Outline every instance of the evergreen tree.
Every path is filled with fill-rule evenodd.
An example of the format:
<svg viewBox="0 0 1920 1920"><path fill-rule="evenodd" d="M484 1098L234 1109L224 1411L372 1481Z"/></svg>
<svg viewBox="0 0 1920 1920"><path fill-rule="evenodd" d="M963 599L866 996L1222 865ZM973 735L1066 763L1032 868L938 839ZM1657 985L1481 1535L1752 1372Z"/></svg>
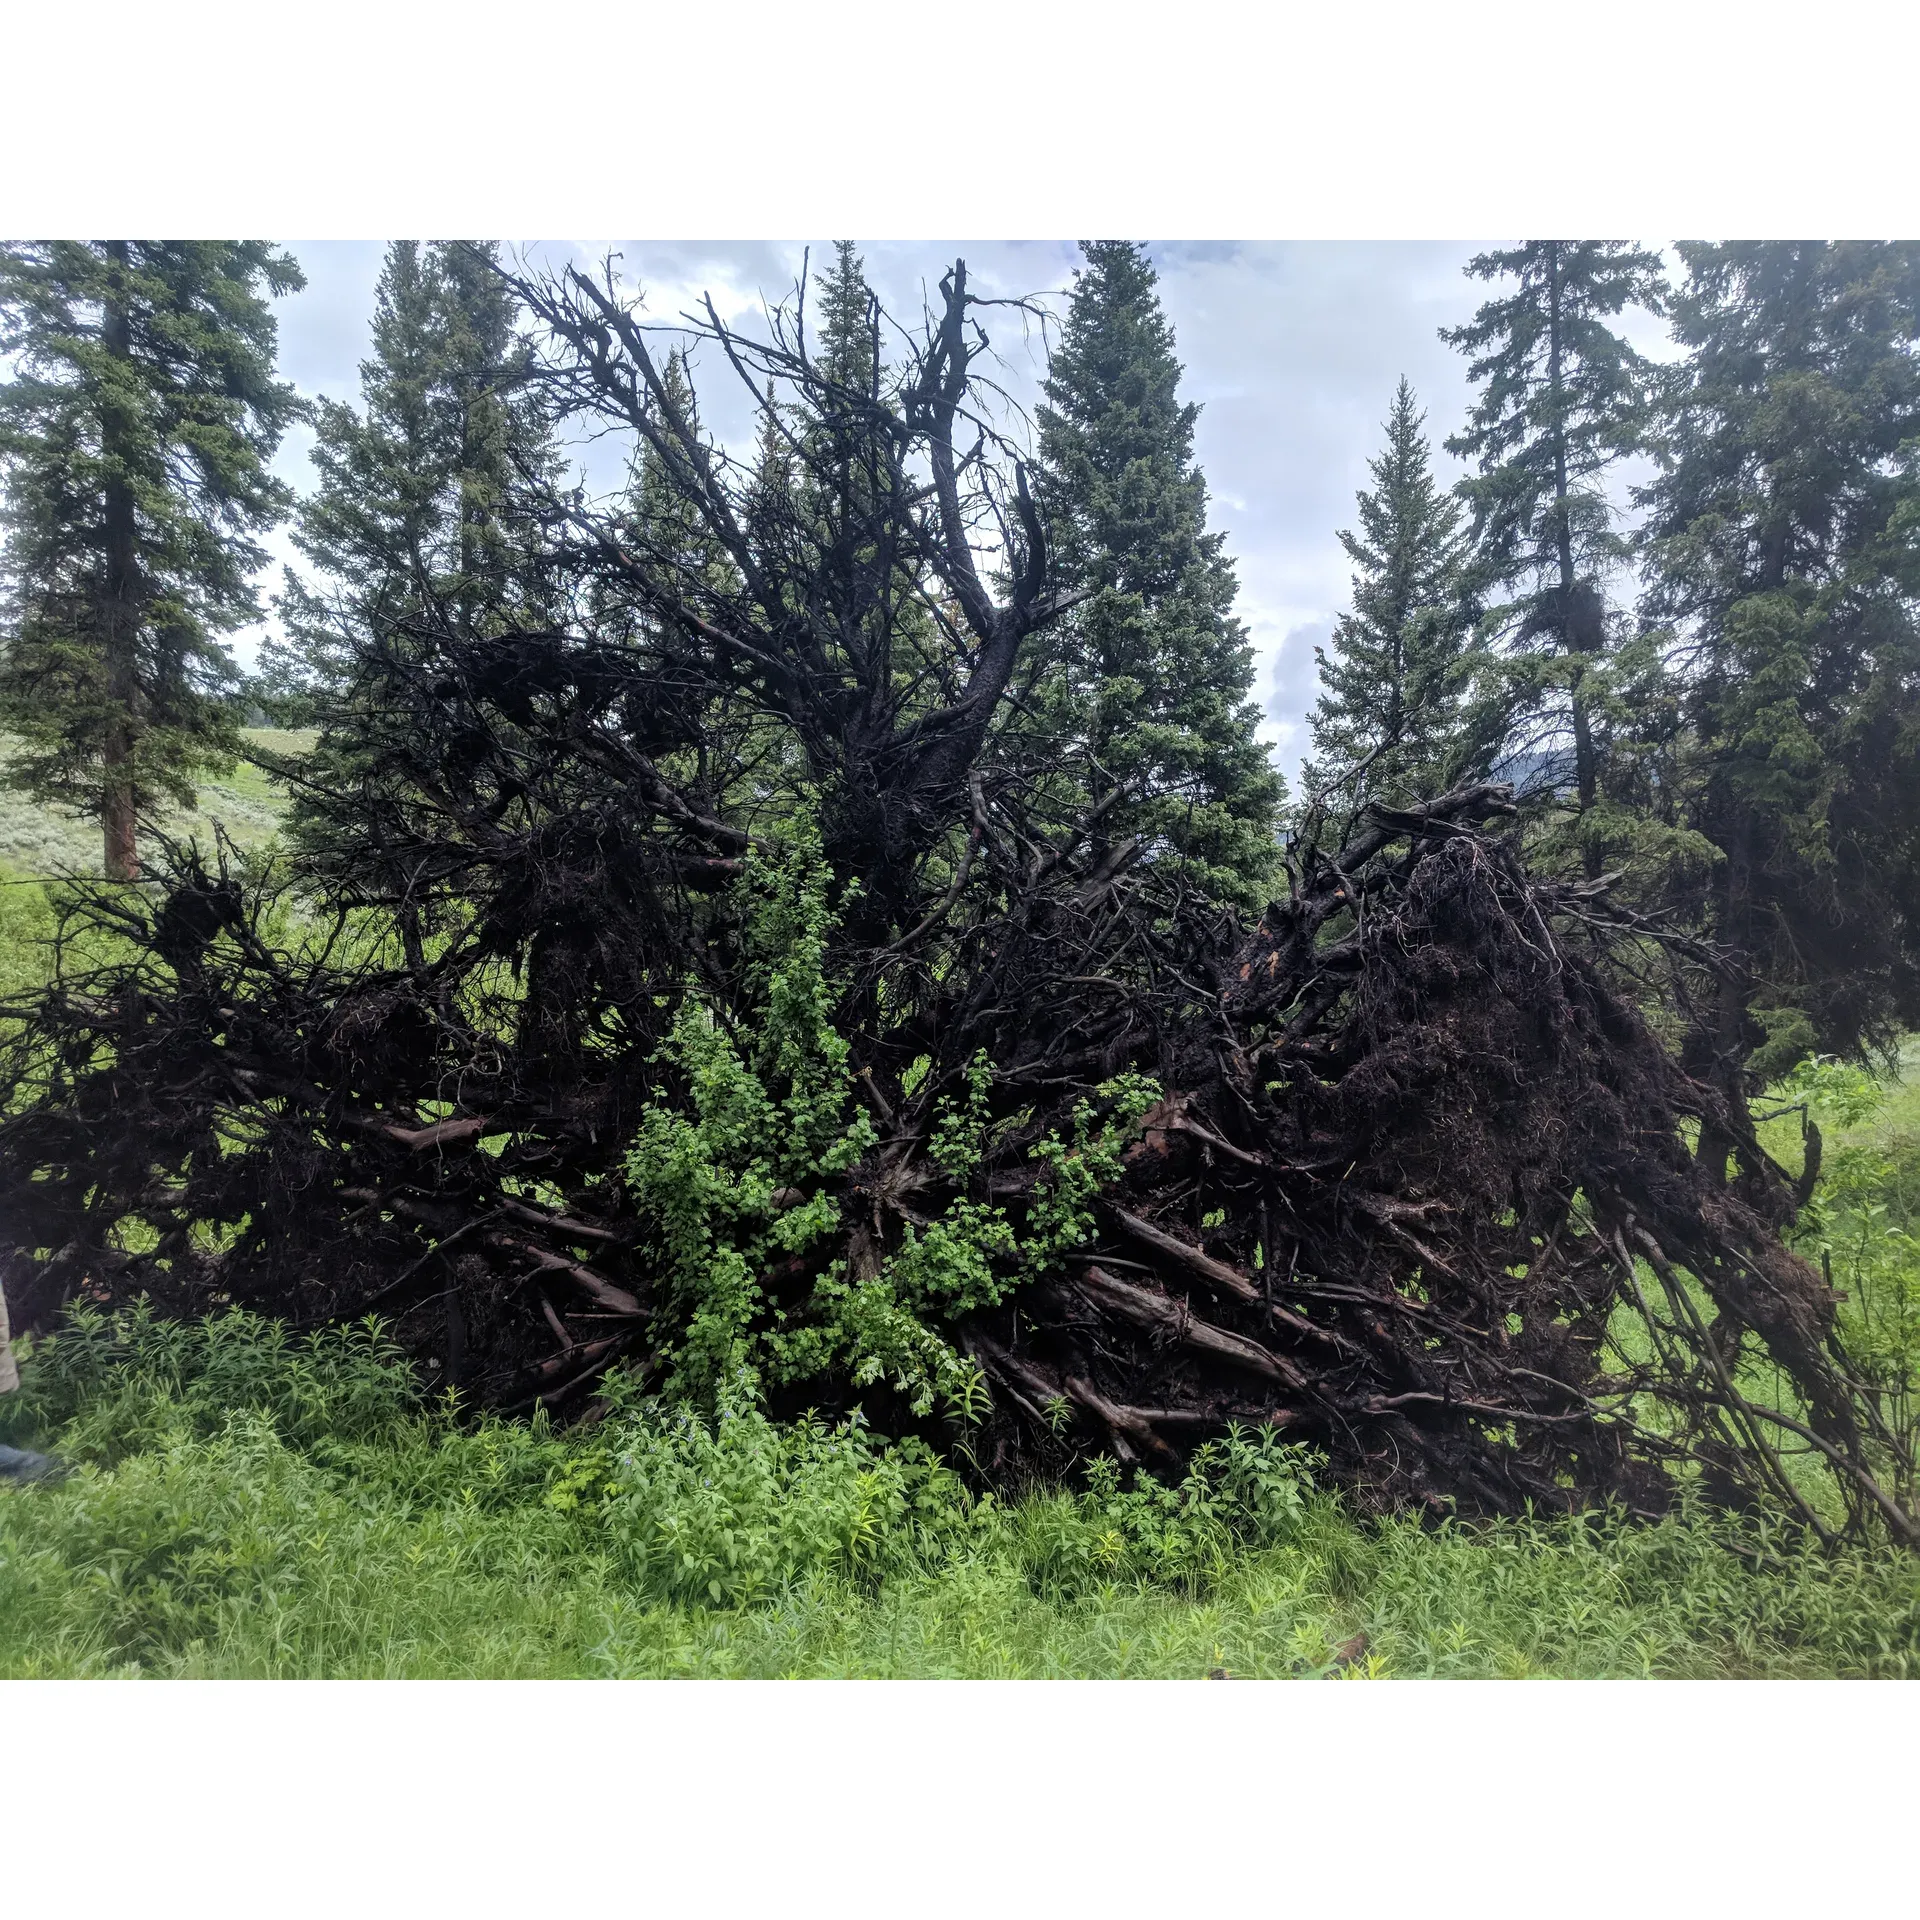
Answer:
<svg viewBox="0 0 1920 1920"><path fill-rule="evenodd" d="M1244 628L1232 613L1237 585L1223 534L1207 532L1207 488L1192 454L1198 407L1177 398L1181 367L1145 250L1132 242L1088 242L1038 414L1041 500L1060 582L1088 593L1048 649L1059 665L1050 701L1100 816L1098 836L1116 849L1135 839L1150 857L1177 859L1189 880L1214 897L1256 908L1263 903L1275 852L1274 828L1285 786L1256 735L1260 711L1249 698L1253 661Z"/></svg>
<svg viewBox="0 0 1920 1920"><path fill-rule="evenodd" d="M283 517L290 495L266 467L299 404L291 387L274 379L276 325L266 301L305 284L292 257L262 242L33 242L0 247L0 348L16 356L16 375L0 389L0 457L6 461L6 657L0 673L0 722L24 744L8 777L31 793L100 815L108 876L138 877L137 818L159 800L192 805L196 773L227 764L236 741L234 717L222 694L236 670L219 637L258 617L251 577L265 559L256 537Z"/></svg>
<svg viewBox="0 0 1920 1920"><path fill-rule="evenodd" d="M796 461L787 407L780 401L776 382L770 377L759 409L753 461L753 485L748 496L749 518L757 535L776 524L792 496L795 480Z"/></svg>
<svg viewBox="0 0 1920 1920"><path fill-rule="evenodd" d="M279 604L289 639L263 647L263 671L276 679L339 689L369 635L390 633L407 623L449 623L467 633L508 626L533 613L529 561L532 534L513 507L524 476L547 475L554 461L550 435L532 394L529 345L517 335L517 305L495 269L496 244L398 242L391 244L376 294L371 356L361 367L361 409L330 399L320 403L314 462L320 482L300 515L295 539L323 580L315 589L290 576Z"/></svg>
<svg viewBox="0 0 1920 1920"><path fill-rule="evenodd" d="M865 277L864 263L853 241L843 240L834 242L834 261L823 278L818 301L819 347L817 361L827 378L852 395L869 396L880 371L881 360L877 332L877 307Z"/></svg>
<svg viewBox="0 0 1920 1920"><path fill-rule="evenodd" d="M800 498L819 521L838 516L852 534L871 516L875 489L884 484L885 450L873 442L883 369L877 332L878 306L864 276L864 263L852 241L835 241L832 262L800 310L803 329L811 314L813 332L807 350L818 377L806 408L797 412L792 426L802 455L797 476L777 454L772 402L763 418L759 456L768 478L781 472L800 483ZM864 542L845 547L845 566L856 568ZM850 579L842 593L854 592Z"/></svg>
<svg viewBox="0 0 1920 1920"><path fill-rule="evenodd" d="M1755 1010L1772 1038L1755 1065L1765 1075L1813 1045L1846 1050L1920 1018L1920 373L1920 244L1770 242L1683 246L1688 280L1674 302L1675 332L1689 354L1672 381L1649 508L1647 620L1670 627L1694 755L1682 794L1692 822L1722 854L1704 910L1712 932L1735 957L1712 1029L1710 1066L1721 1077L1736 1076L1758 1034L1746 1019Z"/></svg>
<svg viewBox="0 0 1920 1920"><path fill-rule="evenodd" d="M817 336L812 355L823 382L800 429L806 454L804 496L820 519L835 518L842 530L838 592L845 609L866 604L875 613L887 604L887 595L869 597L870 569L885 562L863 534L874 520L875 504L891 480L890 448L876 435L881 417L880 384L884 370L878 339L878 305L865 279L864 264L852 241L834 242L834 260L821 282L816 302Z"/></svg>
<svg viewBox="0 0 1920 1920"><path fill-rule="evenodd" d="M1483 304L1471 322L1440 335L1470 357L1469 374L1483 386L1466 431L1446 441L1448 452L1477 461L1480 473L1467 485L1482 584L1518 593L1506 611L1518 645L1545 643L1554 660L1546 681L1562 676L1571 713L1576 781L1582 815L1593 811L1600 786L1600 758L1592 733L1588 674L1606 645L1604 576L1624 555L1603 483L1607 468L1636 442L1647 404L1651 368L1606 322L1632 304L1658 311L1664 298L1658 256L1626 242L1528 241L1515 248L1476 256L1465 270L1476 279L1514 279L1515 289ZM1589 844L1588 863L1594 867L1600 849Z"/></svg>
<svg viewBox="0 0 1920 1920"><path fill-rule="evenodd" d="M731 584L732 570L694 505L675 484L664 460L650 444L640 451L632 491L633 529L650 554L685 579L698 578L711 568L718 568ZM675 413L706 444L701 429L699 408L682 353L677 349L670 352L661 371L665 407Z"/></svg>
<svg viewBox="0 0 1920 1920"><path fill-rule="evenodd" d="M515 600L525 599L527 532L513 520L511 497L527 475L545 474L553 459L548 428L530 387L532 345L517 335L518 306L496 269L498 243L442 243L432 249L433 290L437 297L441 390L455 519L452 553L460 620L471 630L488 614L509 614Z"/></svg>
<svg viewBox="0 0 1920 1920"><path fill-rule="evenodd" d="M907 524L901 509L925 482L902 466L897 428L898 381L881 348L881 310L854 242L840 240L813 297L814 333L808 350L816 378L789 417L794 457L785 453L780 418L770 409L762 416L756 475L762 522L777 543L791 542L795 528L779 529L784 514L797 513L826 559L815 584L833 640L828 653L849 676L865 677L922 713L938 709L952 690L946 638L928 604L925 556L904 534ZM784 509L772 492L783 485L791 490Z"/></svg>
<svg viewBox="0 0 1920 1920"><path fill-rule="evenodd" d="M719 616L727 595L739 588L739 571L656 447L644 442L635 460L621 540L657 583L669 583L676 601L705 615ZM751 727L751 711L725 699L708 699L702 705L702 746L697 765L678 770L699 805L717 815L730 811L741 729ZM682 623L660 621L637 602L628 582L593 596L593 628L600 636L619 636L647 648L657 660L679 659L690 681L699 677L692 656L701 650ZM664 409L678 418L717 461L722 457L702 432L698 402L682 353L675 348L661 367Z"/></svg>
<svg viewBox="0 0 1920 1920"><path fill-rule="evenodd" d="M530 498L544 493L558 466L549 430L533 393L530 345L518 335L518 305L499 272L495 243L392 244L377 291L371 357L361 365L361 407L322 401L314 457L320 483L302 508L294 537L319 576L311 587L290 573L278 604L289 638L262 651L262 675L278 690L289 680L313 698L323 730L292 813L292 834L310 875L348 899L393 901L409 963L422 965L429 924L415 902L417 874L386 857L384 836L438 774L408 751L416 727L410 689L437 672L449 642L491 639L552 624Z"/></svg>
<svg viewBox="0 0 1920 1920"><path fill-rule="evenodd" d="M1303 778L1315 793L1364 765L1351 800L1366 790L1404 799L1444 789L1457 767L1470 616L1464 594L1467 550L1460 503L1434 483L1430 447L1413 390L1403 377L1385 425L1386 446L1368 465L1375 486L1358 494L1359 531L1338 534L1354 566L1352 609L1337 622L1330 649L1316 649L1323 688L1311 719L1313 755Z"/></svg>

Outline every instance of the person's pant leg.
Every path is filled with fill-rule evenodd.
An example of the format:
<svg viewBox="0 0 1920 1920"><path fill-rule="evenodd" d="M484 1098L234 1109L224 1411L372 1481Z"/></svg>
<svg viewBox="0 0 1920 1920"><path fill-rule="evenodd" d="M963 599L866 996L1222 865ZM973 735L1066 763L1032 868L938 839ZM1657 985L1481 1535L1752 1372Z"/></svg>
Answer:
<svg viewBox="0 0 1920 1920"><path fill-rule="evenodd" d="M12 1353L4 1291L0 1286L0 1394L18 1389L19 1381L17 1367Z"/></svg>

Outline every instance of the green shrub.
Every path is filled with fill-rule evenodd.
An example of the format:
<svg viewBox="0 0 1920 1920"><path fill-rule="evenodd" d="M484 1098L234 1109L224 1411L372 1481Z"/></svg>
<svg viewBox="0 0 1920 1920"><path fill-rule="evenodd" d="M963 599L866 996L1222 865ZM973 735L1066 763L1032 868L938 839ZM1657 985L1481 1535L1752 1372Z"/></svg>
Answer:
<svg viewBox="0 0 1920 1920"><path fill-rule="evenodd" d="M1194 1596L1215 1589L1228 1577L1245 1549L1272 1547L1286 1538L1304 1514L1311 1456L1269 1431L1237 1428L1197 1449L1181 1482L1173 1487L1142 1475L1124 1489L1117 1466L1105 1457L1089 1462L1084 1492L1059 1491L1029 1499L1013 1516L1013 1540L1019 1564L1037 1594L1067 1602L1128 1582L1164 1585Z"/></svg>
<svg viewBox="0 0 1920 1920"><path fill-rule="evenodd" d="M650 1408L620 1428L604 1486L604 1521L617 1563L636 1590L668 1601L732 1607L765 1598L808 1578L825 1577L868 1588L908 1569L935 1564L973 1533L979 1510L955 1475L918 1441L882 1444L854 1422L829 1429L811 1418L781 1426L750 1405L726 1405L710 1423L691 1412Z"/></svg>
<svg viewBox="0 0 1920 1920"><path fill-rule="evenodd" d="M846 1258L829 1261L803 1304L770 1307L757 1276L835 1231L841 1210L829 1183L875 1144L876 1133L856 1094L848 1043L831 1024L840 993L825 971L833 918L829 872L811 823L799 817L776 852L750 852L740 881L752 1009L725 1008L692 982L654 1065L671 1071L678 1087L655 1086L626 1157L626 1183L660 1254L657 1285L681 1331L664 1389L673 1397L715 1412L724 1395L756 1394L764 1380L806 1385L834 1375L862 1388L884 1380L923 1418L940 1401L960 1420L976 1419L985 1397L981 1371L949 1339L951 1323L1046 1270L1092 1231L1091 1196L1118 1177L1127 1131L1159 1091L1143 1075L1122 1074L1073 1110L1070 1139L1051 1133L1028 1150L1038 1171L1018 1232L1006 1209L969 1196L966 1187L985 1156L993 1066L980 1054L966 1068L964 1097L936 1104L932 1157L960 1191L873 1272L852 1271Z"/></svg>

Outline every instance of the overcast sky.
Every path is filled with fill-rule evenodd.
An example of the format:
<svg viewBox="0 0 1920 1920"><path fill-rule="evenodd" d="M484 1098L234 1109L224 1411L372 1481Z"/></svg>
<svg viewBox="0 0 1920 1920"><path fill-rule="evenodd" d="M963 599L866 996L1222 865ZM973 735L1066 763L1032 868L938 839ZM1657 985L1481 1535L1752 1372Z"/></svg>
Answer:
<svg viewBox="0 0 1920 1920"><path fill-rule="evenodd" d="M1197 451L1212 492L1212 525L1226 531L1240 581L1239 611L1257 648L1257 694L1268 716L1264 732L1290 778L1305 747L1303 716L1315 698L1313 644L1326 637L1348 594L1348 568L1335 531L1349 526L1397 379L1408 376L1425 408L1442 478L1460 473L1437 444L1461 425L1469 397L1462 359L1438 340L1437 329L1463 320L1491 290L1461 273L1479 243L1375 242L1150 243L1185 374L1185 396L1201 403ZM623 273L644 289L648 318L668 323L708 292L724 318L741 320L790 292L802 266L803 243L585 241L539 249L548 262L620 251ZM294 243L309 286L279 304L283 371L304 393L356 399L382 243ZM1073 242L861 242L868 278L888 308L912 318L955 254L965 256L976 292L992 295L1064 294L1079 254ZM1030 402L1042 360L1041 340L1011 315L985 318L1009 393ZM749 428L746 403L725 366L695 366L705 424L736 445ZM310 483L309 432L298 429L281 453L279 469L303 491ZM813 242L814 271L830 248ZM1646 327L1628 329L1645 346Z"/></svg>

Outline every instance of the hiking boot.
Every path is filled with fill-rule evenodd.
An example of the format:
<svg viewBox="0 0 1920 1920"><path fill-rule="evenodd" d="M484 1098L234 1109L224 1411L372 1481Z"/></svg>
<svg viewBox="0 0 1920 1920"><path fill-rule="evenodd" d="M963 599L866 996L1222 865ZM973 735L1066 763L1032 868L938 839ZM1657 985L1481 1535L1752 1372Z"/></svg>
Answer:
<svg viewBox="0 0 1920 1920"><path fill-rule="evenodd" d="M57 1476L63 1471L61 1463L49 1456L0 1445L0 1481L30 1482Z"/></svg>

